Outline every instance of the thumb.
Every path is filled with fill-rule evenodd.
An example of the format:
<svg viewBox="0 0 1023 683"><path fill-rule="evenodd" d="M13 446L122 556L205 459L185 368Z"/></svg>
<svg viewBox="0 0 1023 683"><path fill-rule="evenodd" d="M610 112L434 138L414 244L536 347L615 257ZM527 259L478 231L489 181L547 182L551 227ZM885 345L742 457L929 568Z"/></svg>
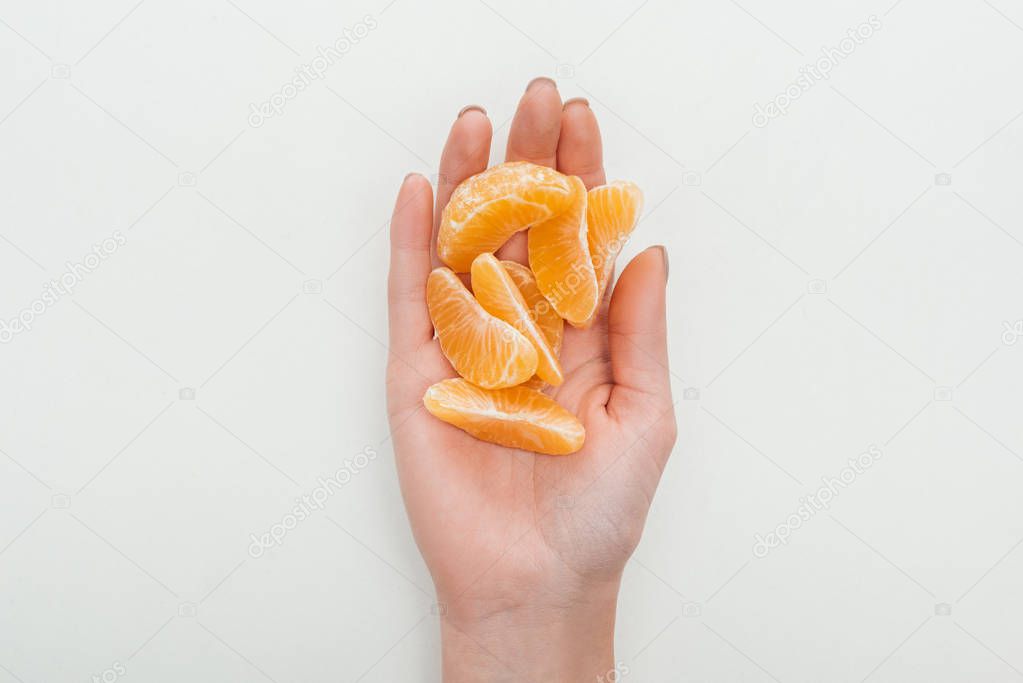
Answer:
<svg viewBox="0 0 1023 683"><path fill-rule="evenodd" d="M611 296L608 322L609 346L614 387L609 402L614 403L641 395L665 399L667 403L671 403L666 332L666 296L665 289L668 273L667 252L663 246L654 246L647 249L635 257L622 272Z"/></svg>

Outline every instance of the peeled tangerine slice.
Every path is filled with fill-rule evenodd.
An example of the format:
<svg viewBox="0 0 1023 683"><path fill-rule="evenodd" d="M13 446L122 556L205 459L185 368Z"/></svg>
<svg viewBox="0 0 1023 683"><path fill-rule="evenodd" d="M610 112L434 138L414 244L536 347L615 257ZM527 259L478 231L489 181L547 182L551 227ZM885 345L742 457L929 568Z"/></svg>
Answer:
<svg viewBox="0 0 1023 683"><path fill-rule="evenodd" d="M530 317L535 320L547 339L555 356L560 356L564 333L564 321L542 294L539 289L532 271L527 267L517 262L511 261L500 261L506 271L515 283L530 309ZM535 376L522 385L542 391L547 385L540 377Z"/></svg>
<svg viewBox="0 0 1023 683"><path fill-rule="evenodd" d="M529 268L519 263L512 261L500 261L506 271L515 283L530 309L532 318L536 321L548 340L556 355L560 354L563 339L564 321L539 290L535 277Z"/></svg>
<svg viewBox="0 0 1023 683"><path fill-rule="evenodd" d="M643 198L642 192L636 184L626 181L616 181L589 190L587 197L587 205L588 245L598 284L598 299L602 298L612 276L615 260L629 237L635 228L642 208Z"/></svg>
<svg viewBox="0 0 1023 683"><path fill-rule="evenodd" d="M473 292L478 302L487 312L508 323L530 340L537 352L538 359L536 373L542 380L553 386L558 386L563 382L564 376L559 360L546 335L532 315L531 307L526 301L515 282L500 261L491 253L483 253L476 257L471 266L471 280Z"/></svg>
<svg viewBox="0 0 1023 683"><path fill-rule="evenodd" d="M577 327L586 326L595 313L599 303L598 285L588 246L586 215L587 191L581 179L570 175L569 180L572 186L572 202L570 207L562 213L529 229L528 250L529 262L540 290L561 317Z"/></svg>
<svg viewBox="0 0 1023 683"><path fill-rule="evenodd" d="M471 382L485 388L511 387L526 381L537 371L537 353L531 341L510 325L485 311L452 271L442 267L431 271L427 284L427 305L443 352L457 372Z"/></svg>
<svg viewBox="0 0 1023 683"><path fill-rule="evenodd" d="M568 208L573 198L572 189L568 177L550 168L526 162L509 162L491 168L467 179L456 188L442 213L437 245L439 258L456 272L468 272L474 258L481 253L494 252L516 232L561 213Z"/></svg>
<svg viewBox="0 0 1023 683"><path fill-rule="evenodd" d="M447 379L431 386L424 395L423 402L428 411L440 419L453 425L482 440L508 447L523 449L550 455L564 455L579 451L585 439L585 429L577 418L549 397L535 390L520 386L494 390L482 389L462 379Z"/></svg>

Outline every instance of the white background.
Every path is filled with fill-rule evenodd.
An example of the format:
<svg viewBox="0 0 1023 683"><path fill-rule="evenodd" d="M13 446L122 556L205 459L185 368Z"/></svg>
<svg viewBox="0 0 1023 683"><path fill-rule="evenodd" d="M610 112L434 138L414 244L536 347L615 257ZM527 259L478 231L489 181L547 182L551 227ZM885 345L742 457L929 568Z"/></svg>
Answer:
<svg viewBox="0 0 1023 683"><path fill-rule="evenodd" d="M514 104L533 75L557 76L563 97L587 96L603 127L608 177L633 179L646 191L646 215L624 258L655 242L668 246L671 363L680 437L622 588L617 657L634 681L1023 681L1023 420L1023 341L1004 327L1023 319L1023 87L1023 7L1015 0L716 2L485 2L200 0L0 1L0 318L9 322L40 297L44 284L118 230L127 242L0 349L0 682L85 681L104 674L137 681L438 681L438 630L429 578L411 539L398 491L384 408L386 228L394 192L406 171L434 174L447 129L463 104L482 103L495 123L494 162L500 161ZM259 560L248 555L249 540L283 518L295 499L368 446L380 455ZM883 456L763 560L753 557L754 536L785 522L801 501L873 444ZM250 104L265 101L315 55L369 15L376 27L264 126L249 126ZM752 125L753 106L770 100L873 13L883 26L764 128Z"/></svg>

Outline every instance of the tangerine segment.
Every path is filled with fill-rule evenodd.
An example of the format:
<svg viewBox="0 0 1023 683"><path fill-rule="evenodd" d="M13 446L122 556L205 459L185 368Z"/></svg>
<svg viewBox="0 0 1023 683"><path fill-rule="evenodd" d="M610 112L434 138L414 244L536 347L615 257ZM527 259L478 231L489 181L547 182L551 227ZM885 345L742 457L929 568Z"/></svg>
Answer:
<svg viewBox="0 0 1023 683"><path fill-rule="evenodd" d="M536 374L547 383L558 387L563 381L564 375L559 361L545 334L532 316L532 310L501 262L490 252L481 254L475 258L471 266L471 280L473 292L477 300L486 311L511 325L531 342L537 351L538 359Z"/></svg>
<svg viewBox="0 0 1023 683"><path fill-rule="evenodd" d="M585 326L595 313L599 304L598 287L595 273L588 246L586 215L587 191L581 179L572 175L570 179L573 189L571 207L553 218L530 228L528 235L528 251L529 263L541 292L561 317L576 326Z"/></svg>
<svg viewBox="0 0 1023 683"><path fill-rule="evenodd" d="M572 199L572 191L568 177L550 168L526 162L509 162L491 168L467 179L456 188L442 213L437 245L439 258L456 272L468 272L474 258L481 253L495 251L515 233L532 225L549 219L567 209Z"/></svg>
<svg viewBox="0 0 1023 683"><path fill-rule="evenodd" d="M494 390L480 388L462 379L447 379L429 387L423 398L424 405L434 416L465 431L478 439L513 448L518 448L550 455L565 455L580 450L585 438L585 429L577 418L549 397L535 390L520 386Z"/></svg>
<svg viewBox="0 0 1023 683"><path fill-rule="evenodd" d="M457 372L471 382L485 388L497 388L513 386L524 382L535 373L537 366L537 353L532 343L512 326L485 311L454 272L442 267L431 271L427 285L427 305L443 352Z"/></svg>
<svg viewBox="0 0 1023 683"><path fill-rule="evenodd" d="M531 315L545 335L555 354L560 354L564 333L564 321L539 290L535 277L529 268L517 262L504 260L501 263L518 288L530 309Z"/></svg>
<svg viewBox="0 0 1023 683"><path fill-rule="evenodd" d="M616 181L589 190L587 200L588 245L599 287L599 296L602 297L610 281L613 272L615 260L637 224L643 203L642 191L634 183L626 181Z"/></svg>

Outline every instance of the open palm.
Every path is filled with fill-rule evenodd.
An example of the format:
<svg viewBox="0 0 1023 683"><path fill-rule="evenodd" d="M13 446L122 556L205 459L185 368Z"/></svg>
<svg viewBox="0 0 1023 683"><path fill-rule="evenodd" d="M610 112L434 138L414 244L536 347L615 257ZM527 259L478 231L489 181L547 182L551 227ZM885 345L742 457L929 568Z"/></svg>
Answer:
<svg viewBox="0 0 1023 683"><path fill-rule="evenodd" d="M451 615L488 613L556 595L568 600L574 587L604 582L615 585L639 537L653 493L676 436L668 376L665 334L665 286L668 264L662 247L642 251L624 270L612 294L605 297L596 322L585 331L566 326L562 357L566 380L551 396L579 418L587 429L584 449L570 456L544 456L485 443L431 416L422 406L422 396L430 384L455 375L434 338L424 295L427 275L438 263L434 246L440 211L460 181L487 168L492 136L492 126L484 111L467 107L453 125L442 156L435 207L427 179L411 174L401 186L391 225L392 246L389 291L391 355L388 370L388 404L401 486L415 536L436 584L439 598ZM595 116L585 101L563 103L553 82L539 78L527 87L510 129L506 160L526 160L581 177L588 188L605 183L600 135ZM518 233L497 256L526 263L525 234Z"/></svg>

